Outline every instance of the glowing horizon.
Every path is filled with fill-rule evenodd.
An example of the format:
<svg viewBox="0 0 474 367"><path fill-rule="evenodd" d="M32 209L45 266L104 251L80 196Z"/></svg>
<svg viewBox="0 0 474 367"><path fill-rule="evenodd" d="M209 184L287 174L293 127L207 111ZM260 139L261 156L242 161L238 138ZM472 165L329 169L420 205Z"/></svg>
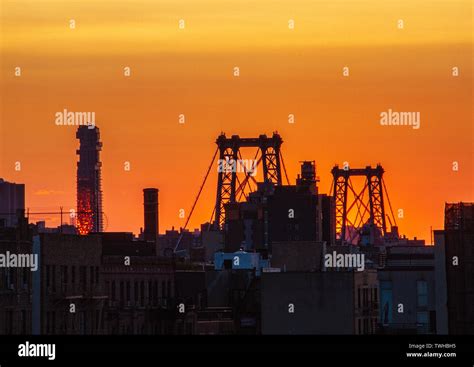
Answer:
<svg viewBox="0 0 474 367"><path fill-rule="evenodd" d="M282 149L291 184L295 182L300 160L316 160L321 193L329 193L332 166L348 161L353 168L381 163L386 172L384 176L394 210L404 209L404 219L397 219L401 234L430 241L430 227L443 228L444 202L474 201L472 93L472 3L467 0L430 2L426 0L386 1L236 1L151 1L84 1L78 2L18 0L1 2L1 141L0 178L26 185L26 206L35 211L76 208L76 127L55 125L55 113L62 110L95 112L103 146L101 154L104 210L108 222L106 230L138 233L143 224L143 187L159 188L160 231L184 225L185 219L179 218L179 209L189 212L215 149L215 139L221 131L246 137L278 131L284 140ZM191 221L190 230L209 220L215 203L216 173L212 173ZM381 111L419 111L422 122L418 130L405 126L379 126ZM51 218L47 225L59 226L59 218ZM186 115L186 124L178 124L179 114ZM295 114L295 124L288 124L288 114ZM233 67L239 66L240 77L233 77ZM459 67L459 77L452 76L452 67ZM342 69L349 66L350 75L344 78ZM123 76L126 67L132 68L130 77ZM21 76L15 76L15 67L21 67ZM15 162L21 162L21 171L15 171ZM130 171L124 171L124 162L130 162ZM458 162L459 171L452 171L453 162ZM288 27L289 20L294 20L294 30ZM70 28L70 19L75 20L75 29ZM405 28L396 28L401 18ZM186 28L178 28L182 18Z"/></svg>

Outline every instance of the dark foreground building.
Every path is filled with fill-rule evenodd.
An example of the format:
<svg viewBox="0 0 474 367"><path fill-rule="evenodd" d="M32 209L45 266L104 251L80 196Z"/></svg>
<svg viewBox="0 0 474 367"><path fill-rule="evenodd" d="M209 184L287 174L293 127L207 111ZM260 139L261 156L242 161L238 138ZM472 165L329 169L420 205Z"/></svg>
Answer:
<svg viewBox="0 0 474 367"><path fill-rule="evenodd" d="M379 332L385 334L434 334L436 330L436 299L434 250L432 246L408 245L410 246L392 246L386 248L384 267L378 269L378 276L380 291L380 317Z"/></svg>
<svg viewBox="0 0 474 367"><path fill-rule="evenodd" d="M445 226L444 230L435 231L435 239L437 274L437 287L438 333L443 334L474 334L474 203L462 203L446 204L445 209Z"/></svg>
<svg viewBox="0 0 474 367"><path fill-rule="evenodd" d="M24 212L25 208L25 185L8 182L0 178L0 228L5 227L13 227L18 225L18 213Z"/></svg>
<svg viewBox="0 0 474 367"><path fill-rule="evenodd" d="M140 241L134 240L132 233L103 233L102 238L102 264L101 271L107 296L106 318L108 334L172 334L174 315L174 274L173 259L157 256L155 242Z"/></svg>
<svg viewBox="0 0 474 367"><path fill-rule="evenodd" d="M32 289L32 279L34 272L27 268L9 267L0 267L0 335L8 335L17 334L30 335L32 331L32 309L31 305ZM14 221L18 224L15 228L11 227L4 227L0 226L0 254L5 254L9 253L18 254L31 254L33 245L29 233L26 218L20 216Z"/></svg>
<svg viewBox="0 0 474 367"><path fill-rule="evenodd" d="M262 334L364 334L375 334L377 326L378 298L376 272L334 272L289 272L263 273L261 283L261 328Z"/></svg>
<svg viewBox="0 0 474 367"><path fill-rule="evenodd" d="M100 273L101 261L101 239L99 235L80 236L56 233L52 234L45 233L33 237L34 251L39 254L40 262L40 271L36 273L33 282L33 334L75 334L80 335L102 334L106 332L106 325L104 321L107 296L105 292L103 279ZM39 282L35 281L37 276Z"/></svg>

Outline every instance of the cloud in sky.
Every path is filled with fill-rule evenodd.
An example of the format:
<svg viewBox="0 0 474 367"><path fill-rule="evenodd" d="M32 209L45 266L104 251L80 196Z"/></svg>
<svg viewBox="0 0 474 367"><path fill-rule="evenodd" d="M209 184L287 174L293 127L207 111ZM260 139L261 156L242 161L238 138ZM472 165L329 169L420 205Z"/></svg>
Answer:
<svg viewBox="0 0 474 367"><path fill-rule="evenodd" d="M46 196L63 194L65 192L61 190L39 189L33 193L36 196Z"/></svg>

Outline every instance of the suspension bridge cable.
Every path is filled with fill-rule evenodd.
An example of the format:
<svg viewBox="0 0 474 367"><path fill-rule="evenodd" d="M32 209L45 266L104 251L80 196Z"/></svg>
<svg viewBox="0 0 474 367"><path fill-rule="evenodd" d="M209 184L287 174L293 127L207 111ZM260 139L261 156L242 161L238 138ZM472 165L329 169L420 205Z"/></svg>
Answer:
<svg viewBox="0 0 474 367"><path fill-rule="evenodd" d="M282 163L285 175L287 182L288 185L290 185L290 184L286 168L284 161L283 156L281 149L280 150L280 156Z"/></svg>
<svg viewBox="0 0 474 367"><path fill-rule="evenodd" d="M182 229L180 236L174 249L175 253L179 245L184 234L185 229L186 229L198 201L206 182L212 167L215 159L219 150L219 148L217 148L213 156L210 164L207 171L202 184L195 199L190 212L183 228Z"/></svg>

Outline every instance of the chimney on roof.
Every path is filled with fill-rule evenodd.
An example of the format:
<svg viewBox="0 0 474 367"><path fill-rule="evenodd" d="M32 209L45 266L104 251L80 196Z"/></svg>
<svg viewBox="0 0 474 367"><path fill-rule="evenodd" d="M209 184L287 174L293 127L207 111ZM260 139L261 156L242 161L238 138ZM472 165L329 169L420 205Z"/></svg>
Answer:
<svg viewBox="0 0 474 367"><path fill-rule="evenodd" d="M147 241L156 241L159 231L158 205L158 188L146 188L143 190L144 198L144 239Z"/></svg>

